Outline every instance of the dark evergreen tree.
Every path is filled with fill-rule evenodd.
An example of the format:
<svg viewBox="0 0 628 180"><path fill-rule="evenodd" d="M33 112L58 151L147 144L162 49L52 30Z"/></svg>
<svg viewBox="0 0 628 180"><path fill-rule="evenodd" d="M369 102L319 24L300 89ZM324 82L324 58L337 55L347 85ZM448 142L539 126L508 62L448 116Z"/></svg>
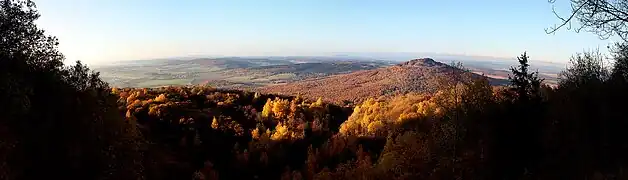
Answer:
<svg viewBox="0 0 628 180"><path fill-rule="evenodd" d="M529 69L528 59L527 52L524 52L521 56L517 58L519 65L510 69L512 74L509 78L511 84L510 91L514 92L516 96L516 100L523 101L527 101L533 98L537 98L541 95L539 93L540 91L541 83L543 80L538 77L538 72L530 72Z"/></svg>
<svg viewBox="0 0 628 180"><path fill-rule="evenodd" d="M504 107L503 116L507 119L494 119L491 124L494 140L492 145L494 152L492 159L495 177L499 179L514 179L527 176L531 176L536 170L542 151L540 142L543 117L542 109L543 105L540 91L542 79L539 78L537 72L530 72L527 53L524 53L517 58L519 65L516 67L511 67L512 74L509 78L511 85L506 91L507 97L506 102L502 102Z"/></svg>

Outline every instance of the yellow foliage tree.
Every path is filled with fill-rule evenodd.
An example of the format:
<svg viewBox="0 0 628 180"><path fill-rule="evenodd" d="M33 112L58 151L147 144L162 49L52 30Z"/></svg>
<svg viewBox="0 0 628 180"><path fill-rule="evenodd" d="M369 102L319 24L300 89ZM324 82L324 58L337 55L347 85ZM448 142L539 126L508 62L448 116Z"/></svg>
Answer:
<svg viewBox="0 0 628 180"><path fill-rule="evenodd" d="M290 104L288 100L281 99L277 98L273 103L272 111L275 117L278 118L282 118L288 115L289 113L289 104Z"/></svg>
<svg viewBox="0 0 628 180"><path fill-rule="evenodd" d="M111 93L114 94L119 94L120 90L117 88L115 87L111 89Z"/></svg>
<svg viewBox="0 0 628 180"><path fill-rule="evenodd" d="M129 104L136 100L136 99L139 95L139 92L136 92L132 93L127 97L126 102L128 104Z"/></svg>
<svg viewBox="0 0 628 180"><path fill-rule="evenodd" d="M254 128L251 132L252 138L256 140L259 140L261 136L261 133L260 133L258 128Z"/></svg>
<svg viewBox="0 0 628 180"><path fill-rule="evenodd" d="M166 102L167 100L166 95L162 93L162 95L161 93L158 97L154 98L154 102Z"/></svg>
<svg viewBox="0 0 628 180"><path fill-rule="evenodd" d="M442 115L444 108L439 105L434 97L418 94L411 93L405 95L399 96L386 100L375 100L371 98L356 106L350 117L340 126L340 133L347 135L368 136L372 136L388 130L388 126L395 124L400 124L412 120L417 120L423 117L438 117Z"/></svg>
<svg viewBox="0 0 628 180"><path fill-rule="evenodd" d="M384 127L384 125L382 121L373 121L375 122L371 122L368 126L367 131L369 134L376 133L378 131L383 129Z"/></svg>
<svg viewBox="0 0 628 180"><path fill-rule="evenodd" d="M148 114L153 116L157 116L158 114L158 110L159 106L154 104L151 104L149 108L149 110Z"/></svg>
<svg viewBox="0 0 628 180"><path fill-rule="evenodd" d="M125 116L127 117L125 118L131 119L133 116L132 112L129 108L129 111L128 109Z"/></svg>
<svg viewBox="0 0 628 180"><path fill-rule="evenodd" d="M272 113L273 103L271 99L269 98L265 104L262 111L262 117L270 117L271 113Z"/></svg>
<svg viewBox="0 0 628 180"><path fill-rule="evenodd" d="M274 140L281 140L290 138L290 132L287 126L280 122L280 124L279 122L275 128L275 132L272 134L271 139Z"/></svg>
<svg viewBox="0 0 628 180"><path fill-rule="evenodd" d="M316 101L310 105L311 108L318 107L323 107L323 103L322 98L319 97L317 100L318 101Z"/></svg>
<svg viewBox="0 0 628 180"><path fill-rule="evenodd" d="M219 123L217 119L216 118L215 116L212 121L211 127L214 129L218 129L219 127Z"/></svg>

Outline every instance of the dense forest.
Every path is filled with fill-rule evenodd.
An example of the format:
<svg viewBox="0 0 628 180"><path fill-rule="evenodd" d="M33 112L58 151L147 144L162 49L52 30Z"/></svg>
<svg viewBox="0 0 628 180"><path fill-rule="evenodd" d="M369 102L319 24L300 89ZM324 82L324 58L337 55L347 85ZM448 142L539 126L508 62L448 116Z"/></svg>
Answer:
<svg viewBox="0 0 628 180"><path fill-rule="evenodd" d="M519 66L513 67L509 87L495 88L482 78L471 81L454 81L435 93L413 93L385 98L371 98L353 106L341 106L317 100L233 90L221 90L206 86L170 87L146 89L112 88L98 78L98 74L79 62L69 66L63 64L64 56L58 51L56 38L47 35L33 23L39 17L33 1L1 0L0 5L0 149L0 179L628 179L624 168L628 168L628 140L628 115L623 104L628 101L628 46L623 42L615 44L608 58L594 51L574 55L568 68L562 73L559 85L555 87L545 86L534 71L529 70L527 53L518 57ZM580 4L582 12L587 13L588 4ZM596 17L584 15L576 18Z"/></svg>

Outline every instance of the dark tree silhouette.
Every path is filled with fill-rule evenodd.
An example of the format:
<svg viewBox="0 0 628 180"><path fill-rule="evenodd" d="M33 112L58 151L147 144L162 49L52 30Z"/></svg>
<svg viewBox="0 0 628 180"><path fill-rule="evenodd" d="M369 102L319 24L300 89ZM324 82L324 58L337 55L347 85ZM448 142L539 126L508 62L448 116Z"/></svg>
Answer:
<svg viewBox="0 0 628 180"><path fill-rule="evenodd" d="M492 121L494 143L492 147L494 148L493 161L494 171L496 178L503 179L516 179L520 177L525 177L536 172L542 154L541 143L541 132L543 121L543 110L544 106L540 92L542 79L538 78L537 72L530 72L527 53L525 52L517 58L519 65L516 67L511 67L512 74L509 78L511 85L506 91L507 97L503 103L505 116L509 119L496 119Z"/></svg>
<svg viewBox="0 0 628 180"><path fill-rule="evenodd" d="M516 93L518 100L522 100L526 101L539 95L539 91L543 80L538 77L538 72L529 72L528 58L526 51L519 57L517 57L519 64L517 67L511 67L512 76L509 76L509 81L510 79L511 85L510 90Z"/></svg>
<svg viewBox="0 0 628 180"><path fill-rule="evenodd" d="M612 70L611 71L611 77L617 79L621 79L624 81L628 80L628 44L624 43L616 43L613 49L611 49L612 55L614 61L614 65Z"/></svg>
<svg viewBox="0 0 628 180"><path fill-rule="evenodd" d="M560 79L559 83L561 87L565 88L572 87L576 88L582 85L600 84L607 80L609 76L609 69L605 65L605 58L599 51L595 50L596 51L586 52L579 54L574 55L570 60L570 65L564 71L560 73Z"/></svg>
<svg viewBox="0 0 628 180"><path fill-rule="evenodd" d="M43 30L39 29L34 22L39 18L34 2L27 0L1 0L0 5L0 100L0 163L0 179L67 179L71 178L88 179L102 178L123 179L134 179L139 177L136 170L140 170L139 155L132 127L123 121L115 106L115 98L110 95L107 84L98 78L98 73L92 72L80 62L71 67L63 67L64 56L57 50L58 40L54 37L45 35Z"/></svg>

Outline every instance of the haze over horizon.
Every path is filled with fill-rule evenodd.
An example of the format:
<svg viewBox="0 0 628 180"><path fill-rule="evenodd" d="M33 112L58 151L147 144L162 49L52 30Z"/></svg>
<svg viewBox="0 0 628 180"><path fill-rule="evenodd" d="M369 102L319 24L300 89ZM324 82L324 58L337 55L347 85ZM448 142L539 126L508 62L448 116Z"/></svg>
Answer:
<svg viewBox="0 0 628 180"><path fill-rule="evenodd" d="M545 34L544 29L560 22L552 13L552 5L544 1L519 1L507 3L503 1L489 0L478 2L451 0L432 2L394 1L336 1L328 0L301 2L283 0L269 1L255 1L251 0L194 2L156 1L99 1L41 0L36 2L42 16L37 23L50 34L57 36L60 42L60 49L70 61L81 60L88 64L103 64L124 60L134 60L194 56L251 56L300 55L322 55L336 52L391 53L399 52L448 54L513 58L526 50L532 59L564 63L576 52L598 48L602 52L607 52L606 46L613 40L600 40L596 35L589 33L577 33L564 29L555 34ZM556 10L562 14L569 13L569 1L558 0Z"/></svg>

